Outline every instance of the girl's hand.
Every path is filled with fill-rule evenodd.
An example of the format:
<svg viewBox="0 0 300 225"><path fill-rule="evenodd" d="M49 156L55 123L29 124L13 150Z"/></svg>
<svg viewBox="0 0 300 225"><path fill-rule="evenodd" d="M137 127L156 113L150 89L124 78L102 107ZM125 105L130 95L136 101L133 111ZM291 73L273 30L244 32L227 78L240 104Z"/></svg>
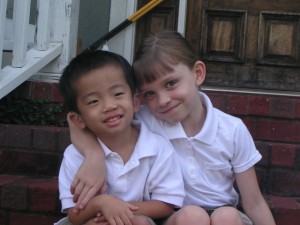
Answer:
<svg viewBox="0 0 300 225"><path fill-rule="evenodd" d="M96 137L88 130L79 128L75 122L77 114L70 112L67 116L69 126L70 130L71 141L82 154L84 155L85 159L83 163L77 173L72 183L71 188L71 192L74 196L72 201L77 202L73 212L78 213L82 209L84 209L86 205L96 194L101 193L99 194L105 193L106 187L106 175L105 160L103 152Z"/></svg>

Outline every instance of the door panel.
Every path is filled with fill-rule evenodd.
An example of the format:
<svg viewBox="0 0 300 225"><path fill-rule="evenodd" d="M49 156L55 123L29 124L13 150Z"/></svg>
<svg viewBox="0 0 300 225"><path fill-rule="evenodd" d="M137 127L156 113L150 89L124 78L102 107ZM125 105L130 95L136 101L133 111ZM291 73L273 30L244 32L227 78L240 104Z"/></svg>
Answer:
<svg viewBox="0 0 300 225"><path fill-rule="evenodd" d="M149 33L157 32L164 29L176 30L178 18L179 0L165 0L159 5L141 18L137 21L136 34L136 39L135 46L138 46L141 40ZM140 8L149 2L149 0L138 0L138 8Z"/></svg>

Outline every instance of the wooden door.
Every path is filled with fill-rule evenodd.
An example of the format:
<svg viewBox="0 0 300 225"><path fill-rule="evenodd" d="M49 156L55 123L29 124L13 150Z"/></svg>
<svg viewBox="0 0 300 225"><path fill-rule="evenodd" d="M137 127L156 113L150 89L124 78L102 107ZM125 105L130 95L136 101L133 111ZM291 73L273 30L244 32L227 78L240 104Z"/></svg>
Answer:
<svg viewBox="0 0 300 225"><path fill-rule="evenodd" d="M149 33L157 32L161 30L166 29L176 30L177 26L178 18L179 0L165 0L147 14L137 21L136 34L136 39L135 46L138 46L141 40ZM149 0L138 0L138 8L140 8L149 2Z"/></svg>
<svg viewBox="0 0 300 225"><path fill-rule="evenodd" d="M206 63L207 69L207 76L205 82L205 86L209 86L225 88L252 89L298 92L300 91L300 0L226 0L222 1L218 0L187 0L186 37L197 51L201 59ZM137 44L146 33L159 29L172 27L175 30L177 26L178 4L178 0L167 1L155 9L154 14L149 13L145 20L141 20L137 28ZM169 10L164 11L165 7L169 7ZM140 1L144 3L148 1Z"/></svg>

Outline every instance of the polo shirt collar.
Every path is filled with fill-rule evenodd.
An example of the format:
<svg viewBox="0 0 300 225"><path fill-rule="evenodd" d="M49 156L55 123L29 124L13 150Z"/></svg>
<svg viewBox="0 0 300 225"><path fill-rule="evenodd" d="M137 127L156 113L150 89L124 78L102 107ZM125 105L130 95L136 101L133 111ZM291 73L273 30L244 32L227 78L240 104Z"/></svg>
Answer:
<svg viewBox="0 0 300 225"><path fill-rule="evenodd" d="M203 93L199 92L200 97L202 102L206 108L206 116L203 127L202 128L200 132L193 137L193 139L195 139L201 142L205 143L209 145L212 145L215 139L217 132L218 122L218 118L216 114L216 112L208 96ZM169 140L176 139L180 139L184 138L184 139L188 138L186 135L181 123L179 123L171 125L165 122L163 122L164 124L164 128L167 136Z"/></svg>
<svg viewBox="0 0 300 225"><path fill-rule="evenodd" d="M150 143L149 141L149 137L152 138L152 134L149 134L150 131L147 129L146 125L137 120L133 120L132 123L132 125L140 129L140 133L134 150L135 152L134 156L135 156L137 160L141 159L142 158L151 156L156 155L156 151L151 146L151 144L148 145L144 143ZM101 145L105 155L105 158L109 156L111 154L117 154L112 151L98 138L98 140Z"/></svg>

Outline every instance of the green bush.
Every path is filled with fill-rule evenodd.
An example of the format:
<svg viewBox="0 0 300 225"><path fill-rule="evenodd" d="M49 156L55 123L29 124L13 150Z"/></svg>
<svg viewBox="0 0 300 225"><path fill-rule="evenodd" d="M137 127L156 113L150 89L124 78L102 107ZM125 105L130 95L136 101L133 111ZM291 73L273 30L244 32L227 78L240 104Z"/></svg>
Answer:
<svg viewBox="0 0 300 225"><path fill-rule="evenodd" d="M36 125L46 125L65 126L65 120L64 122L60 120L61 116L63 112L63 103L53 103L46 99L35 99L33 100L15 99L7 97L0 101L0 123L11 124Z"/></svg>

